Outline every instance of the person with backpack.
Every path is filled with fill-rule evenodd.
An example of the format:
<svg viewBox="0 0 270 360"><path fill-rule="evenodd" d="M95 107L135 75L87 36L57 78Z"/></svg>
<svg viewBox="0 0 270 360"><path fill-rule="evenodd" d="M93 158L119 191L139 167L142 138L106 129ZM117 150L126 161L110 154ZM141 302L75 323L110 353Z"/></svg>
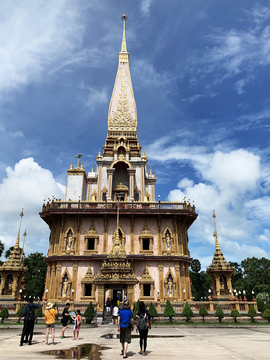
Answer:
<svg viewBox="0 0 270 360"><path fill-rule="evenodd" d="M53 308L53 304L49 302L48 301L46 308L45 314L44 314L46 322L46 331L45 344L47 347L48 343L48 339L50 330L51 328L52 344L55 345L57 344L54 342L55 334L55 317L58 313L58 311L54 309Z"/></svg>
<svg viewBox="0 0 270 360"><path fill-rule="evenodd" d="M148 311L145 306L145 303L142 301L140 301L139 306L139 310L137 311L136 318L136 332L140 331L139 332L140 338L140 350L139 354L141 354L144 356L146 355L147 339L148 333L148 329L151 329L151 317Z"/></svg>
<svg viewBox="0 0 270 360"><path fill-rule="evenodd" d="M127 300L124 303L124 307L119 312L117 323L118 328L118 332L120 332L120 342L122 345L121 355L123 355L123 358L127 358L127 352L128 344L131 343L131 332L134 328L134 324L133 315L131 311L128 307L129 304Z"/></svg>
<svg viewBox="0 0 270 360"><path fill-rule="evenodd" d="M29 336L28 339L28 345L32 345L32 341L34 328L35 322L35 310L39 308L41 305L39 299L37 304L33 303L34 298L30 296L29 298L29 302L25 305L23 313L21 317L24 317L24 325L21 337L20 346L23 346L24 338L25 336Z"/></svg>
<svg viewBox="0 0 270 360"><path fill-rule="evenodd" d="M62 330L60 338L62 339L67 338L64 335L64 333L67 327L68 320L70 315L69 314L70 303L66 303L66 305L63 311L62 316L61 322L62 324Z"/></svg>

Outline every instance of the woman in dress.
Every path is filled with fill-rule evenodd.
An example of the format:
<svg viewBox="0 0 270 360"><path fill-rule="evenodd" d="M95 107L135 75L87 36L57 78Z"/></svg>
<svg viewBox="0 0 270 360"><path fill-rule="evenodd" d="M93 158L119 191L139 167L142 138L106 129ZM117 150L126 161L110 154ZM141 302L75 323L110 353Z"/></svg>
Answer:
<svg viewBox="0 0 270 360"><path fill-rule="evenodd" d="M141 301L139 305L139 310L137 311L136 318L136 332L140 331L139 332L140 336L140 352L138 352L144 356L146 355L147 339L148 333L148 329L151 329L151 320L150 322L151 317L148 311L145 307L145 305L143 301Z"/></svg>
<svg viewBox="0 0 270 360"><path fill-rule="evenodd" d="M76 334L77 336L77 340L79 340L79 335L81 323L81 317L80 310L77 310L76 313L76 318L72 317L73 320L75 320L73 331L73 340L76 340Z"/></svg>

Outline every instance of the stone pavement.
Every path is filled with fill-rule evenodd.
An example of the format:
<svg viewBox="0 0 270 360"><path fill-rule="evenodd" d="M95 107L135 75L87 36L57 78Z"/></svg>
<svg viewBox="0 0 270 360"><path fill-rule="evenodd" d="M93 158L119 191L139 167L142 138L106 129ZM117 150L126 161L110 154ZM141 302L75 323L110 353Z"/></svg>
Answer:
<svg viewBox="0 0 270 360"><path fill-rule="evenodd" d="M218 327L204 327L186 326L167 327L153 327L149 334L157 336L148 338L148 345L147 358L152 359L182 359L180 360L191 359L197 360L206 359L214 359L227 360L258 359L263 360L265 359L270 360L270 326L244 326L234 327L230 326ZM58 359L55 355L42 354L43 351L52 350L68 349L74 346L89 343L100 345L109 349L100 351L100 357L95 356L93 360L101 360L121 359L119 339L101 337L107 334L117 334L116 326L110 325L103 325L96 328L89 328L82 326L79 341L72 341L72 326L70 325L66 332L67 339L60 339L61 326L56 326L56 337L57 345L53 345L45 346L45 325L36 325L32 346L25 345L21 348L19 344L21 331L21 327L17 326L10 326L8 331L8 326L0 326L0 359L13 360L18 360L45 359L49 360ZM128 357L133 360L142 359L138 353L139 349L139 338L134 338L129 346L128 351Z"/></svg>

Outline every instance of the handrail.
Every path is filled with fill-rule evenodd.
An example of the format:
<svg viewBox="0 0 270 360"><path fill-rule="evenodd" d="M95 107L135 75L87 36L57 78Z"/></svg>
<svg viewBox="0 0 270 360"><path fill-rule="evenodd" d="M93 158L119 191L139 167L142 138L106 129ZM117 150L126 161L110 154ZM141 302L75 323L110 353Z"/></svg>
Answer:
<svg viewBox="0 0 270 360"><path fill-rule="evenodd" d="M188 210L195 213L195 206L190 204L189 202L171 202L163 201L154 202L144 201L146 202L130 201L117 202L113 201L103 201L99 202L93 201L70 201L52 200L44 203L42 207L42 211L54 209L94 209L98 210L105 209L117 209L117 205L119 204L120 210L128 210L133 209L142 210L146 209L161 210Z"/></svg>

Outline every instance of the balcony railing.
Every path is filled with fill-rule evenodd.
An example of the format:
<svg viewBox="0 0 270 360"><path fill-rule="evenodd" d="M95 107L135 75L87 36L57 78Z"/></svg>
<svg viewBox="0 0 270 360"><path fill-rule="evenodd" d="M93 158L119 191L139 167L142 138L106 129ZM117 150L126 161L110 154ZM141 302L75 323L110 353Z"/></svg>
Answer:
<svg viewBox="0 0 270 360"><path fill-rule="evenodd" d="M110 202L104 201L100 202L88 201L70 201L52 200L44 203L42 207L42 211L53 210L69 209L80 210L94 209L99 210L114 209L116 210L119 203L119 210L132 210L130 209L139 210L143 210L147 209L152 210L187 210L191 212L195 213L195 206L187 202L160 202L162 201L154 202L139 202L135 201L125 202Z"/></svg>

